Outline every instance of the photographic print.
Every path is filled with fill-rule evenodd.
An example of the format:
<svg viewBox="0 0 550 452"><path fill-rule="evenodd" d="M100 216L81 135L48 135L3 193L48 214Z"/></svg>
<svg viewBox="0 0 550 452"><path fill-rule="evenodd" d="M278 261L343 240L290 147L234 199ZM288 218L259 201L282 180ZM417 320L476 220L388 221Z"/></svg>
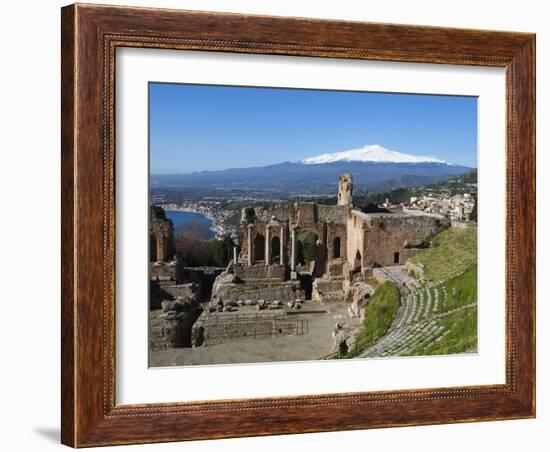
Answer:
<svg viewBox="0 0 550 452"><path fill-rule="evenodd" d="M155 83L149 83L149 363L150 367L315 360L390 358L477 353L477 97L281 88Z"/></svg>
<svg viewBox="0 0 550 452"><path fill-rule="evenodd" d="M535 34L452 28L77 4L62 8L61 27L61 441L68 446L83 447L381 428L536 417L536 325Z"/></svg>

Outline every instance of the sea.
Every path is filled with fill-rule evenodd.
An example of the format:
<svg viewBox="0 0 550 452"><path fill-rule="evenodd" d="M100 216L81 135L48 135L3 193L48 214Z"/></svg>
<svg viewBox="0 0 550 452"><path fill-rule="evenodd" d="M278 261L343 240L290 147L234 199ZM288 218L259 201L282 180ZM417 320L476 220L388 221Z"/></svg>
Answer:
<svg viewBox="0 0 550 452"><path fill-rule="evenodd" d="M176 234L180 230L184 230L192 226L198 228L205 238L214 238L216 234L212 230L213 221L205 216L201 214L193 212L182 211L166 210L165 213L167 218L172 220Z"/></svg>

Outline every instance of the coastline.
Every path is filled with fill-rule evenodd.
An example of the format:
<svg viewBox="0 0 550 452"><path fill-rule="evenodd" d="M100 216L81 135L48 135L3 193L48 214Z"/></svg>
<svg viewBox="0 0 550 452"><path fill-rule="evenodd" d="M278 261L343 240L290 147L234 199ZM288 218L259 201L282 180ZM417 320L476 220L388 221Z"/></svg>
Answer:
<svg viewBox="0 0 550 452"><path fill-rule="evenodd" d="M204 212L197 209L177 207L163 207L166 212L171 212L191 213L199 215L206 218L211 221L211 226L210 224L209 230L214 234L214 238L218 239L222 238L224 234L223 227L217 220L216 217L209 212Z"/></svg>
<svg viewBox="0 0 550 452"><path fill-rule="evenodd" d="M165 211L184 212L189 213L193 213L204 216L210 220L214 223L215 221L215 217L210 213L200 211L197 209L188 208L174 207L161 206Z"/></svg>

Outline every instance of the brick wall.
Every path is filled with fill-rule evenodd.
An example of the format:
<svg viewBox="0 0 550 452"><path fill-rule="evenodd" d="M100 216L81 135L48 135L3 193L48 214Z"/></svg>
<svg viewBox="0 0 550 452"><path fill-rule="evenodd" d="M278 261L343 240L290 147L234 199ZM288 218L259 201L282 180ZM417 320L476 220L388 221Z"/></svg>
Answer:
<svg viewBox="0 0 550 452"><path fill-rule="evenodd" d="M299 288L299 283L290 281L282 282L271 282L252 282L244 284L222 284L218 285L215 294L218 299L230 301L244 301L248 300L259 301L259 300L288 302L298 299L304 299L304 292Z"/></svg>
<svg viewBox="0 0 550 452"><path fill-rule="evenodd" d="M268 312L240 317L237 315L222 313L208 313L205 311L197 321L193 327L193 345L197 346L218 344L230 340L245 340L257 338L262 338L274 336L297 335L303 334L307 332L307 320L303 320L296 316L289 317L283 312L277 314Z"/></svg>
<svg viewBox="0 0 550 452"><path fill-rule="evenodd" d="M419 250L412 248L405 248L406 242L422 241L430 238L450 226L449 220L437 218L432 216L418 216L396 215L389 214L372 217L367 223L364 232L364 242L363 255L365 265L371 266L376 263L380 265L389 265L404 264L413 255Z"/></svg>
<svg viewBox="0 0 550 452"><path fill-rule="evenodd" d="M168 263L162 263L150 263L150 279L169 280L176 280L176 266Z"/></svg>
<svg viewBox="0 0 550 452"><path fill-rule="evenodd" d="M267 266L262 263L254 264L250 266L245 264L234 265L233 269L235 276L243 280L252 279L262 279L267 278L282 281L286 278L286 266L272 265Z"/></svg>
<svg viewBox="0 0 550 452"><path fill-rule="evenodd" d="M193 322L197 315L196 308L182 315L176 320L168 320L161 317L161 311L150 312L149 317L150 321L149 326L149 351L155 351L168 350L168 349L191 346L191 335Z"/></svg>

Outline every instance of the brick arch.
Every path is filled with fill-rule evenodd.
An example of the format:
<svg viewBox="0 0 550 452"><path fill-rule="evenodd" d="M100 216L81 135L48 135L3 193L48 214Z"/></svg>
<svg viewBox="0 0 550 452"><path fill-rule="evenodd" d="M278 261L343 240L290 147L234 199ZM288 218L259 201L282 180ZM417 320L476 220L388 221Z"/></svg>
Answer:
<svg viewBox="0 0 550 452"><path fill-rule="evenodd" d="M318 244L319 239L319 235L316 230L307 228L307 229L298 228L296 232L297 264L307 264L306 260L315 262L315 272L316 274L320 273L322 254L321 248ZM303 240L305 234L311 234L315 239L313 243L309 242Z"/></svg>
<svg viewBox="0 0 550 452"><path fill-rule="evenodd" d="M361 270L362 266L362 257L361 252L357 249L355 254L354 261L354 270Z"/></svg>
<svg viewBox="0 0 550 452"><path fill-rule="evenodd" d="M333 240L333 248L332 255L333 259L337 259L341 257L341 238L340 236L336 236Z"/></svg>
<svg viewBox="0 0 550 452"><path fill-rule="evenodd" d="M265 260L265 238L263 234L261 233L257 233L254 237L253 242L253 246L254 260L257 261Z"/></svg>
<svg viewBox="0 0 550 452"><path fill-rule="evenodd" d="M271 251L271 257L272 261L276 261L278 262L280 258L280 239L278 235L274 235L271 239L270 243Z"/></svg>
<svg viewBox="0 0 550 452"><path fill-rule="evenodd" d="M298 225L296 229L296 233L298 234L306 232L309 232L315 235L318 239L322 236L322 232L320 228L308 226L302 226Z"/></svg>
<svg viewBox="0 0 550 452"><path fill-rule="evenodd" d="M150 234L150 261L152 262L156 262L157 260L157 240L155 234L151 233Z"/></svg>

